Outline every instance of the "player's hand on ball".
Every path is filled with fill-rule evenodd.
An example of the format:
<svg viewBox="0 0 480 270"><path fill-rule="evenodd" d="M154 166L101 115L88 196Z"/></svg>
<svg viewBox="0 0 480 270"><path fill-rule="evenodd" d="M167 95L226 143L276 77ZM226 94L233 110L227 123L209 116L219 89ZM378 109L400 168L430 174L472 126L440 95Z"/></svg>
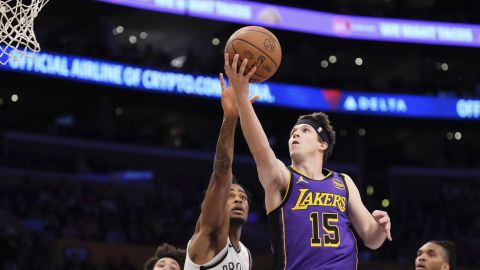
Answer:
<svg viewBox="0 0 480 270"><path fill-rule="evenodd" d="M372 212L372 216L373 216L375 220L383 230L386 234L388 240L392 241L391 232L390 233L391 227L391 222L387 212L378 210L376 210Z"/></svg>
<svg viewBox="0 0 480 270"><path fill-rule="evenodd" d="M230 84L233 88L238 102L248 101L249 91L249 85L248 85L250 78L256 71L256 67L253 67L248 73L244 75L245 69L249 60L246 59L245 58L241 64L239 69L237 68L238 64L239 56L238 54L235 55L231 64L230 64L229 60L229 56L227 52L225 55L225 61L224 68L227 75L230 81Z"/></svg>
<svg viewBox="0 0 480 270"><path fill-rule="evenodd" d="M233 88L231 82L227 88L224 78L224 74L220 73L219 78L221 86L221 102L225 117L228 117L237 118L239 114L237 101L236 100L235 94L233 90ZM250 99L250 102L253 104L259 98L258 94Z"/></svg>

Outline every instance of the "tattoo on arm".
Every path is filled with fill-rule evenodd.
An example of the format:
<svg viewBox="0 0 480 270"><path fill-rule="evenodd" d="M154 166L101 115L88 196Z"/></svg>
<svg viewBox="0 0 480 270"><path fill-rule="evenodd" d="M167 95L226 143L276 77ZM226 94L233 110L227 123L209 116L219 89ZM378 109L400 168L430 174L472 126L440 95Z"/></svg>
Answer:
<svg viewBox="0 0 480 270"><path fill-rule="evenodd" d="M214 173L224 174L228 173L232 166L233 159L234 137L236 126L237 120L225 119L224 118L221 128L217 144L215 156L214 160L213 169Z"/></svg>

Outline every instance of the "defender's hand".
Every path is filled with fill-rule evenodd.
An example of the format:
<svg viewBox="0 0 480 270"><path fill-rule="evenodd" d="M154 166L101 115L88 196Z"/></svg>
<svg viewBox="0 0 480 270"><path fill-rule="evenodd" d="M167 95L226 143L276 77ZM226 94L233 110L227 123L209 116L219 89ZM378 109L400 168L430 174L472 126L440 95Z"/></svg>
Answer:
<svg viewBox="0 0 480 270"><path fill-rule="evenodd" d="M221 72L219 76L221 87L221 102L222 108L224 112L225 117L228 117L237 118L239 114L238 108L234 92L233 93L233 88L231 82L228 87L226 86L224 78L222 73Z"/></svg>
<svg viewBox="0 0 480 270"><path fill-rule="evenodd" d="M219 73L219 78L221 86L221 102L225 117L228 117L237 118L239 114L238 106L232 85L231 82L227 88L226 84L222 73ZM252 104L256 101L258 100L259 96L257 95L249 99Z"/></svg>

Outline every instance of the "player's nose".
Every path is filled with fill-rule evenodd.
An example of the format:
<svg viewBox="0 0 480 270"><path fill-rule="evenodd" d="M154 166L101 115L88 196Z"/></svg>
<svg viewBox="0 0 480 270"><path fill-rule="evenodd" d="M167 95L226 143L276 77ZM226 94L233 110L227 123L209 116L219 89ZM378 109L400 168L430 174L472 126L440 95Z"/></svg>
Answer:
<svg viewBox="0 0 480 270"><path fill-rule="evenodd" d="M234 203L237 204L243 204L243 200L241 195L236 195L234 198Z"/></svg>

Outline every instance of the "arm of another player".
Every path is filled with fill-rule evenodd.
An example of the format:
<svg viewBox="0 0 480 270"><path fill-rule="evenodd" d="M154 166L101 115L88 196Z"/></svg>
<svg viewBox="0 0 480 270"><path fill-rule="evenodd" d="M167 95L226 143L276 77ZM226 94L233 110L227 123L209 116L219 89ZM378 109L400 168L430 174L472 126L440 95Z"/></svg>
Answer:
<svg viewBox="0 0 480 270"><path fill-rule="evenodd" d="M195 233L191 240L189 247L189 254L194 262L198 264L203 264L210 260L224 248L227 242L228 234L229 215L226 206L232 182L232 167L234 148L234 137L237 119L238 119L238 109L236 103L234 94L230 86L227 90L222 74L220 74L220 80L222 89L221 100L224 115L217 143L212 173L209 184L201 209L201 213L196 228Z"/></svg>
<svg viewBox="0 0 480 270"><path fill-rule="evenodd" d="M240 120L243 133L250 150L255 160L260 181L266 193L266 207L268 212L279 205L282 199L281 191L287 188L289 176L289 172L285 165L281 161L277 159L269 144L267 137L259 120L248 98L249 94L249 80L256 70L254 66L251 71L244 75L244 73L248 60L245 58L237 72L237 66L239 55L237 54L234 56L232 64L229 63L229 56L225 53L225 70L234 89L239 108Z"/></svg>
<svg viewBox="0 0 480 270"><path fill-rule="evenodd" d="M357 233L363 241L366 246L371 249L377 249L382 245L386 238L392 240L390 231L391 227L390 219L387 212L376 210L371 214L367 210L362 201L358 189L351 178L347 175L344 174L349 192L349 197L348 204L350 211L349 217Z"/></svg>

